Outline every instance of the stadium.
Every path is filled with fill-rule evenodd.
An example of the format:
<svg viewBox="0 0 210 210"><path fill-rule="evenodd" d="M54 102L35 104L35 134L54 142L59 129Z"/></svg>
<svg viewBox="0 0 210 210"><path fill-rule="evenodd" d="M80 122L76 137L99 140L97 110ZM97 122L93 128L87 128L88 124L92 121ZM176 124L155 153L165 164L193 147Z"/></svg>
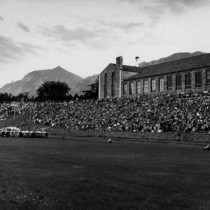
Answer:
<svg viewBox="0 0 210 210"><path fill-rule="evenodd" d="M0 136L1 173L0 204L2 209L208 209L209 205L210 186L209 181L209 152L202 149L210 142L209 134L210 130L210 99L208 93L202 91L181 93L144 94L134 97L101 98L96 100L82 100L31 102L24 101L1 104L0 115L0 128L10 128L15 130L14 134ZM111 144L107 144L108 139L111 139Z"/></svg>
<svg viewBox="0 0 210 210"><path fill-rule="evenodd" d="M210 210L210 45L210 0L86 0L0 0L0 210Z"/></svg>

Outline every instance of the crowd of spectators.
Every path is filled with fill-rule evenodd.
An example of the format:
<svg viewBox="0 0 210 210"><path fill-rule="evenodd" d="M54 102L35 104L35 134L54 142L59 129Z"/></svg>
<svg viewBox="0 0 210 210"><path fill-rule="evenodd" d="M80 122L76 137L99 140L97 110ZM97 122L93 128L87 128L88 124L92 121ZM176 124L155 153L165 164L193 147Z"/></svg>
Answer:
<svg viewBox="0 0 210 210"><path fill-rule="evenodd" d="M186 97L183 96L170 94L171 95L147 96L146 95L136 98L109 99L95 100L74 100L67 102L54 102L50 101L42 102L36 102L20 103L16 109L19 114L28 115L33 123L38 124L43 124L49 127L55 128L59 127L71 130L98 130L102 131L106 130L115 131L126 131L157 132L175 131L179 130L185 132L198 132L202 131L206 132L210 132L210 98L206 96ZM1 114L3 109L1 105Z"/></svg>
<svg viewBox="0 0 210 210"><path fill-rule="evenodd" d="M12 102L7 103L3 102L5 103L0 104L0 121L6 120L9 115L14 114L14 113L19 114L24 110L25 110L25 108L27 105L27 103L21 102L22 103L16 102L14 102L10 103Z"/></svg>

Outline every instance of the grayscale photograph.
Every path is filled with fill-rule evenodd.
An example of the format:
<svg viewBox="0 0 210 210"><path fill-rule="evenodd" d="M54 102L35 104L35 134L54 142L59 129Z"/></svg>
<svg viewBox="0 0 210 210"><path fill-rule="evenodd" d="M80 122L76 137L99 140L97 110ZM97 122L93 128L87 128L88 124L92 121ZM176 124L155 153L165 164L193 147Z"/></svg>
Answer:
<svg viewBox="0 0 210 210"><path fill-rule="evenodd" d="M5 210L206 210L210 209L210 50L210 0L0 0L0 209Z"/></svg>

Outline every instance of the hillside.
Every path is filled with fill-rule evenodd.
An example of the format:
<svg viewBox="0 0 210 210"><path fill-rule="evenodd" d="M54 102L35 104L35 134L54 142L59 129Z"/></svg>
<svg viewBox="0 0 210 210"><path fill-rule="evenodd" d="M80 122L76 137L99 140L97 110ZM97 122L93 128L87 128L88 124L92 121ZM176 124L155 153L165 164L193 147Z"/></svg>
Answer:
<svg viewBox="0 0 210 210"><path fill-rule="evenodd" d="M173 54L167 57L158 59L159 60L155 60L148 62L142 61L144 62L139 63L139 67L143 67L147 66L152 65L163 63L171 61L185 58L190 57L197 56L202 54L206 54L205 53L197 51L197 52L192 53L186 52L182 52Z"/></svg>
<svg viewBox="0 0 210 210"><path fill-rule="evenodd" d="M86 77L85 79L81 80L78 82L77 83L71 90L71 94L74 95L76 93L80 94L79 95L84 93L81 91L88 90L91 88L87 85L93 84L91 83L95 83L96 79L97 79L98 75L94 75L92 76Z"/></svg>
<svg viewBox="0 0 210 210"><path fill-rule="evenodd" d="M18 95L19 93L28 92L29 92L29 96L36 95L36 91L41 84L46 81L57 81L59 80L68 84L70 88L74 87L77 83L78 82L82 80L82 78L66 70L59 66L53 69L41 70L39 70L33 71L29 73L20 80L10 83L7 84L0 88L0 92L4 93L5 92L10 93L14 95Z"/></svg>

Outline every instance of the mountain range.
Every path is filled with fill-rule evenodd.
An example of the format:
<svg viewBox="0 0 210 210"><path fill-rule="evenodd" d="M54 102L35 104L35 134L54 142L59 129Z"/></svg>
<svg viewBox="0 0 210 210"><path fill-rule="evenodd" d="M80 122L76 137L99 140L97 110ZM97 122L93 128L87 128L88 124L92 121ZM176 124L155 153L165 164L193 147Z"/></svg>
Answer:
<svg viewBox="0 0 210 210"><path fill-rule="evenodd" d="M46 81L57 81L66 82L69 86L71 89L71 94L74 95L75 93L79 93L79 94L84 90L88 88L89 83L93 81L94 82L97 77L96 75L92 76L93 77L88 77L84 79L83 78L68 71L59 66L57 66L57 67L53 69L39 70L33 71L24 76L22 79L11 83L9 83L0 88L0 92L5 93L5 92L10 93L13 95L17 95L20 93L29 92L29 96L34 96L36 95L36 91L40 85ZM80 85L78 87L78 81Z"/></svg>
<svg viewBox="0 0 210 210"><path fill-rule="evenodd" d="M138 64L139 67L143 67L147 66L152 65L163 63L171 61L185 58L190 57L197 56L202 54L206 54L203 52L197 51L192 53L186 52L175 53L167 57L158 59L159 60L154 60L149 62L145 62L145 61Z"/></svg>
<svg viewBox="0 0 210 210"><path fill-rule="evenodd" d="M28 92L29 92L29 96L34 96L36 95L36 91L40 85L46 81L57 81L59 80L68 84L71 89L71 94L73 95L77 93L79 94L79 95L84 93L81 91L87 90L90 88L87 86L95 82L98 76L98 75L89 76L89 77L83 79L83 78L68 71L59 66L57 66L57 67L53 69L39 70L33 71L24 76L22 79L11 83L9 83L0 88L0 92L3 93L8 92L6 93L10 93L13 95L17 95L21 93ZM143 67L170 61L199 55L204 54L203 52L195 52L193 53L184 52L180 53L176 53L164 58L148 62L143 62L139 63L139 67Z"/></svg>

